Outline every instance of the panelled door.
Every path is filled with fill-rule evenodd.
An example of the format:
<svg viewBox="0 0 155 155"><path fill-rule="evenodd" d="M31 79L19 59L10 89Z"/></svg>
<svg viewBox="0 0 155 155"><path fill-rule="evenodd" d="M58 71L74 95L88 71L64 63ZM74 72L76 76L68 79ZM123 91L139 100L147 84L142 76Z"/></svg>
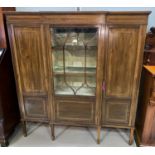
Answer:
<svg viewBox="0 0 155 155"><path fill-rule="evenodd" d="M107 31L108 36L107 41L105 68L103 86L103 91L102 116L102 124L124 125L129 123L130 107L131 107L132 89L133 91L135 69L137 57L137 52L138 38L139 30L138 26L130 25L122 25L124 26L116 25L111 25L113 26L108 26Z"/></svg>
<svg viewBox="0 0 155 155"><path fill-rule="evenodd" d="M47 91L47 86L46 75L47 77L46 68L46 51L44 47L43 26L39 25L32 25L25 24L27 25L16 25L10 26L11 28L11 36L13 44L13 49L14 49L12 54L14 63L15 63L14 68L16 72L16 79L18 79L17 86L18 84L18 90L20 95L19 97L21 109L22 110L24 115L23 117L29 119L35 119L40 121L40 117L42 119L47 119L47 102L48 98Z"/></svg>

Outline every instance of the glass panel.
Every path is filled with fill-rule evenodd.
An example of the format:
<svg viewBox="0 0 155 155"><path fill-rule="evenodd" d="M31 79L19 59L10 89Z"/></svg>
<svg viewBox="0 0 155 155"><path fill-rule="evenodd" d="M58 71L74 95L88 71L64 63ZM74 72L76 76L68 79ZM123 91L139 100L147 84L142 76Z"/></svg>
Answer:
<svg viewBox="0 0 155 155"><path fill-rule="evenodd" d="M87 78L88 84L86 85L87 84L83 85L84 81L83 77L79 76L68 76L67 74L67 84L70 86L66 86L65 82L64 81L63 76L59 75L61 76L55 76L54 79L54 84L55 94L68 95L81 95L90 96L94 96L95 94L96 81L93 81L96 79L93 77L89 77Z"/></svg>
<svg viewBox="0 0 155 155"><path fill-rule="evenodd" d="M64 28L58 27L56 28L51 28L51 32L52 40L51 42L52 46L53 70L54 76L54 86L55 94L60 95L78 95L91 96L95 96L96 88L96 55L98 48L97 50L98 29L96 28Z"/></svg>

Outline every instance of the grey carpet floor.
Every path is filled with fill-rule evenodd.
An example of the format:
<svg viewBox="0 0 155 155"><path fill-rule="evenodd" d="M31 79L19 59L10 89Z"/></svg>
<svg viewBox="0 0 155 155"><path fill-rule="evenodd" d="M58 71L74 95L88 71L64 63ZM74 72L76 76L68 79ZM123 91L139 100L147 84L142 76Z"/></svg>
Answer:
<svg viewBox="0 0 155 155"><path fill-rule="evenodd" d="M9 141L10 143L9 147L136 147L135 141L131 146L128 144L129 136L129 130L123 129L119 129L105 128L101 130L101 143L98 145L96 142L97 132L95 128L74 127L60 126L56 126L55 129L55 133L56 139L52 142L50 135L51 135L50 130L50 129L47 125L39 124L28 124L28 136L24 137L22 133L21 126L18 126Z"/></svg>

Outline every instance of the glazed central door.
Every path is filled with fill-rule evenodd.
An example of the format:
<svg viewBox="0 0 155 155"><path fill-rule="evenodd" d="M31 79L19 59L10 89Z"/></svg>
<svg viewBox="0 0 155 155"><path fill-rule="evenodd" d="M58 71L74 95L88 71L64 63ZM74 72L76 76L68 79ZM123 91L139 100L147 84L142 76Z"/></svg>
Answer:
<svg viewBox="0 0 155 155"><path fill-rule="evenodd" d="M85 122L90 123L94 123L94 118L96 95L96 63L98 48L98 28L86 27L54 27L50 29L51 33L51 37L52 59L53 65L52 69L53 73L54 97L55 110L56 116L55 114L56 121L71 122L77 122L81 123Z"/></svg>
<svg viewBox="0 0 155 155"><path fill-rule="evenodd" d="M104 102L102 112L103 114L102 119L104 124L113 124L117 125L128 124L129 122L130 110L134 81L135 69L137 57L137 50L138 38L139 30L137 26L124 26L126 25L120 26L115 25L113 26L109 26L108 31L107 47L106 62L105 79Z"/></svg>

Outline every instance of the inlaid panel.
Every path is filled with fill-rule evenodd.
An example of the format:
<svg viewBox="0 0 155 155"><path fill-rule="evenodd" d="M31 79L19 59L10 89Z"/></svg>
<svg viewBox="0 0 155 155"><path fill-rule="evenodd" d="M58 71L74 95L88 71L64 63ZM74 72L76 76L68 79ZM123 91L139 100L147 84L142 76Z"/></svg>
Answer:
<svg viewBox="0 0 155 155"><path fill-rule="evenodd" d="M127 124L129 119L130 103L129 101L125 100L110 100L106 102L105 109L103 109L105 112L105 116L103 116L106 124L112 124L110 123L121 124L125 124L123 123Z"/></svg>
<svg viewBox="0 0 155 155"><path fill-rule="evenodd" d="M109 96L130 97L131 95L133 84L134 74L136 61L137 53L138 32L138 29L135 27L127 27L121 28L123 27L116 27L114 26L109 28L108 33L108 43L107 58L106 67L107 65L106 72L106 96Z"/></svg>
<svg viewBox="0 0 155 155"><path fill-rule="evenodd" d="M59 100L57 98L56 103L56 114L57 114L56 116L57 120L66 121L85 122L92 123L94 120L94 102L82 100L81 101L76 99L77 100L65 100L67 99L61 100L63 99Z"/></svg>
<svg viewBox="0 0 155 155"><path fill-rule="evenodd" d="M16 42L16 52L18 60L22 87L22 91L27 93L30 92L44 92L45 90L45 76L43 59L44 55L42 44L43 39L41 36L41 28L39 27L16 27L15 26L14 31Z"/></svg>
<svg viewBox="0 0 155 155"><path fill-rule="evenodd" d="M42 97L24 97L24 101L25 111L26 117L33 118L47 118L47 109L46 102L47 102L46 98Z"/></svg>

